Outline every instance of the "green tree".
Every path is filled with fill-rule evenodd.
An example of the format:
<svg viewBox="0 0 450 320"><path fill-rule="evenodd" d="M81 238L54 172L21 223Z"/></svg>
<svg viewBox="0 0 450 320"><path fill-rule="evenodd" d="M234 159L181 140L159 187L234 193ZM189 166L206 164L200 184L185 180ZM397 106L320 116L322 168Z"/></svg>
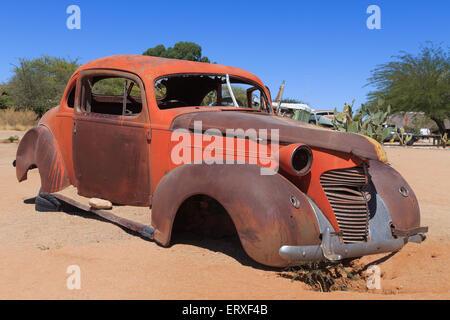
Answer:
<svg viewBox="0 0 450 320"><path fill-rule="evenodd" d="M406 111L423 112L436 123L442 135L445 131L444 120L450 118L450 76L449 47L445 50L441 47L428 42L428 46L422 47L418 55L415 56L409 53L401 52L399 56L394 56L394 61L379 65L373 70L367 85L372 85L377 89L368 94L369 103L373 103L380 97L384 98L387 104L392 105L393 112L400 111Z"/></svg>
<svg viewBox="0 0 450 320"><path fill-rule="evenodd" d="M174 47L170 47L166 49L164 45L161 44L147 50L142 55L161 57L168 58L185 60L201 62L205 62L209 63L210 61L208 57L202 56L202 50L201 46L193 42L182 42L182 41L175 44Z"/></svg>
<svg viewBox="0 0 450 320"><path fill-rule="evenodd" d="M0 84L0 109L6 108L12 106L12 102L11 98L8 93L8 88L7 84Z"/></svg>
<svg viewBox="0 0 450 320"><path fill-rule="evenodd" d="M31 109L41 116L49 109L59 104L60 100L68 81L74 72L79 66L77 58L75 60L45 55L35 59L27 59L23 58L19 59L18 65L14 65L13 75L7 86L7 92L11 100L14 107L21 109Z"/></svg>

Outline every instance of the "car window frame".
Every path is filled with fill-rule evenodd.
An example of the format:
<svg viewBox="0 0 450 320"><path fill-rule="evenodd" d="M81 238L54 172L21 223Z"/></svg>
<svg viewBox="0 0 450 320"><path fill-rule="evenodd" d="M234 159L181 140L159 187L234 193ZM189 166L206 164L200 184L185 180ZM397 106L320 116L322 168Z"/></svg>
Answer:
<svg viewBox="0 0 450 320"><path fill-rule="evenodd" d="M270 114L274 114L272 103L266 93L266 87L253 80L240 76L235 75L233 74L229 74L230 77L240 80L246 84L251 85L257 88L264 96L267 102L269 108L268 112L261 110L262 113ZM185 75L200 76L226 76L226 73L220 74L222 73L206 73L202 72L198 73L194 72L185 72L181 73L173 73L161 75L153 79L152 84L152 90L154 91L155 86L156 82L164 78L169 77L173 77ZM153 92L154 102L158 110L162 111L171 110L169 109L161 109L158 105L155 92ZM203 107L201 106L185 106L188 107ZM240 109L252 109L248 108L238 107ZM225 106L211 106L219 108ZM176 107L172 109L177 109Z"/></svg>
<svg viewBox="0 0 450 320"><path fill-rule="evenodd" d="M74 112L79 113L79 114L101 116L114 119L137 121L141 122L143 121L150 120L150 114L148 109L148 105L144 81L136 74L128 71L111 69L88 69L81 71L77 82L77 89ZM97 113L85 110L83 104L85 100L85 91L86 81L95 77L99 77L101 76L122 78L134 81L139 86L142 104L142 109L140 113L135 115L118 115L102 113Z"/></svg>

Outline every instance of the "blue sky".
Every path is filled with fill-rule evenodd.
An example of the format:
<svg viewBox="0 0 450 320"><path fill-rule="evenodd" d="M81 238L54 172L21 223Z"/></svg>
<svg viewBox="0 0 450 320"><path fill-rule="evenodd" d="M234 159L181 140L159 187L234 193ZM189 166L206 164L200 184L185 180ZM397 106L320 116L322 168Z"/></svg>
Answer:
<svg viewBox="0 0 450 320"><path fill-rule="evenodd" d="M79 57L81 63L104 56L116 54L140 54L148 48L160 44L172 46L179 41L194 41L202 46L204 55L219 63L243 68L257 75L271 90L274 97L282 81L286 80L285 97L307 100L314 109L341 109L344 103L356 99L356 105L363 103L370 88L364 87L372 69L378 64L386 62L401 50L413 53L418 52L420 44L429 41L450 45L450 0L416 1L412 0L330 1L232 1L74 1L14 1L2 2L0 14L0 82L7 81L11 75L12 65L20 57L37 57L43 54L62 56ZM71 3L81 7L81 30L69 30L66 26L67 14L66 9ZM366 27L367 7L374 4L381 8L381 30L370 30Z"/></svg>

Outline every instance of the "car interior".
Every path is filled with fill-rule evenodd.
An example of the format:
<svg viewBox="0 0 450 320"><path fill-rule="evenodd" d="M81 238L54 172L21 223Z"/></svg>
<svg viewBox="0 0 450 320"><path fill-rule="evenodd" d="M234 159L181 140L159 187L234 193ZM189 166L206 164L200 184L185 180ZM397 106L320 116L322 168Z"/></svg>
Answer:
<svg viewBox="0 0 450 320"><path fill-rule="evenodd" d="M157 105L161 110L181 107L194 106L222 106L251 109L253 111L269 112L269 104L263 90L254 84L238 78L229 77L225 75L197 74L180 74L161 77L156 80L154 88ZM135 81L126 78L110 76L98 76L90 78L86 82L83 97L85 111L102 114L132 116L138 115L142 110L142 99L140 87Z"/></svg>
<svg viewBox="0 0 450 320"><path fill-rule="evenodd" d="M268 111L268 101L262 90L253 84L237 78L229 77L229 82L227 83L226 75L196 74L179 74L162 77L156 80L154 88L158 107L161 109L166 109L190 106L233 106L241 108L250 108L254 110L264 111ZM234 94L230 94L230 88Z"/></svg>
<svg viewBox="0 0 450 320"><path fill-rule="evenodd" d="M138 115L142 110L142 102L141 91L138 84L132 80L124 78L114 77L93 77L88 81L88 85L86 89L86 96L85 111L103 114L130 116Z"/></svg>

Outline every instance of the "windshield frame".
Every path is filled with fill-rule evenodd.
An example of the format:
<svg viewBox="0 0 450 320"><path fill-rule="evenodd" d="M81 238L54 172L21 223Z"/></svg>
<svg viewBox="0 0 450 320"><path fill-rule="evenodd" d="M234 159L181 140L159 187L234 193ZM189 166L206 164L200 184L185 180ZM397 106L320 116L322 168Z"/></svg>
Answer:
<svg viewBox="0 0 450 320"><path fill-rule="evenodd" d="M272 103L267 95L266 90L268 90L266 86L261 85L257 82L250 79L244 77L231 74L228 74L231 80L237 80L242 82L242 84L247 84L256 87L260 92L263 96L268 106L268 111L261 109L252 109L248 107L241 106L237 107L233 106L231 107L238 109L242 109L243 111L251 109L251 110L260 112L268 114L274 114ZM210 73L198 72L200 73L192 72L184 72L182 73L175 73L162 75L157 77L153 79L152 87L152 91L154 96L153 98L159 110L163 111L167 109L160 108L157 102L155 91L155 86L159 80L165 78L181 76L215 76L226 77L228 75L226 73ZM231 106L205 106L197 105L199 106L192 105L194 106L188 106L169 108L171 109L184 108L188 107L203 108L228 108ZM224 84L226 85L226 81Z"/></svg>

